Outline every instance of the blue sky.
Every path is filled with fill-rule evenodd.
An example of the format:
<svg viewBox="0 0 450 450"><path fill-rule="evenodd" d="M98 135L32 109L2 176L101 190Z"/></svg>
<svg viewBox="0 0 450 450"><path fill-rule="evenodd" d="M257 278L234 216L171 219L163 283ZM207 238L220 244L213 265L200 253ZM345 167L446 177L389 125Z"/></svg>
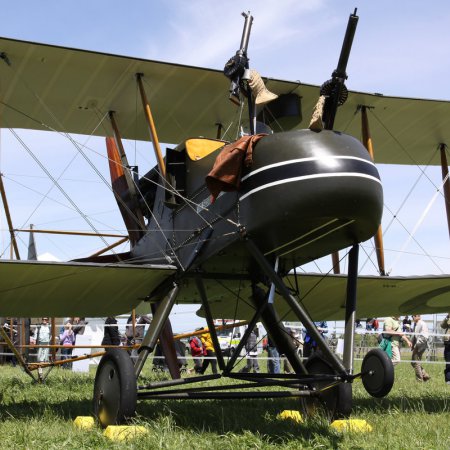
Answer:
<svg viewBox="0 0 450 450"><path fill-rule="evenodd" d="M3 2L1 35L5 37L221 69L226 61L238 48L243 22L240 12L250 10L255 17L249 46L250 64L266 76L319 84L328 79L336 65L349 13L357 6L360 19L348 68L348 89L392 95L425 98L450 98L447 77L450 70L450 3L444 1L422 2L308 0L264 1L132 1L104 0L90 1L80 0L76 2L46 1ZM450 273L449 242L442 195L438 195L415 236L432 259L414 241L407 245L408 231L412 231L437 190L423 176L385 235L386 265L393 275ZM87 224L67 207L67 202L52 186L7 130L1 132L0 168L3 173L14 224L18 228L33 222L37 227L88 230ZM123 225L110 192L67 143L47 135L18 131L21 136L73 196L74 200L95 223L98 230L123 232ZM382 226L387 229L392 217L389 211L397 211L420 174L418 167L380 166L385 192L386 208ZM63 259L85 256L105 245L95 238L63 238L39 234L37 238L38 253L49 252ZM142 143L128 143L128 157L139 164L142 174L154 164L151 148ZM86 138L92 160L103 173L108 174L103 140ZM370 252L371 244L366 242L361 257L362 273L375 273L374 265L366 261L365 254ZM8 243L5 220L1 217L1 246L4 250ZM437 185L440 180L440 168L427 168L427 174ZM22 234L20 243L23 257L28 237ZM329 262L327 258L319 263L319 270L328 270ZM47 192L49 198L37 206ZM318 267L311 265L307 268L317 271Z"/></svg>

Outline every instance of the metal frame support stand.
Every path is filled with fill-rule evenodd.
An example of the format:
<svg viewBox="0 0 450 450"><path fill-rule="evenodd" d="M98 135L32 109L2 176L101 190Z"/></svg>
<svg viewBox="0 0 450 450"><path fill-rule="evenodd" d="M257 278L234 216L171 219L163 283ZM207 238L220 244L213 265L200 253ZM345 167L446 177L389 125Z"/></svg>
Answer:
<svg viewBox="0 0 450 450"><path fill-rule="evenodd" d="M136 378L138 378L148 356L155 348L157 341L173 307L179 291L179 286L175 284L174 286L159 306L139 349L139 354L135 364L135 372Z"/></svg>
<svg viewBox="0 0 450 450"><path fill-rule="evenodd" d="M267 307L267 302L264 300L263 304L256 308L255 314L253 316L247 327L247 328L237 346L233 354L228 361L225 372L228 376L231 372L237 359L240 355L242 350L246 344L250 335L260 318L263 311Z"/></svg>
<svg viewBox="0 0 450 450"><path fill-rule="evenodd" d="M349 263L347 283L346 304L345 322L344 345L343 359L344 365L350 374L353 373L353 369L354 357L353 353L356 311L357 288L358 268L359 245L355 243L349 253Z"/></svg>
<svg viewBox="0 0 450 450"><path fill-rule="evenodd" d="M299 319L310 334L312 338L316 341L325 358L339 374L347 374L347 370L341 361L331 350L322 336L317 329L315 325L309 317L306 311L298 302L272 267L252 240L245 236L245 242L248 250L263 271L270 279L274 284L277 289L284 298L289 306Z"/></svg>
<svg viewBox="0 0 450 450"><path fill-rule="evenodd" d="M262 295L257 292L259 288L255 286L253 289L252 298L253 303L261 310L261 319L264 325L264 326L280 353L284 353L296 374L306 374L307 371L293 344L292 338L284 326L276 311L274 306L275 286L273 282L269 291L267 303L263 304L263 300ZM278 259L275 264L275 272L277 269Z"/></svg>
<svg viewBox="0 0 450 450"><path fill-rule="evenodd" d="M199 292L203 307L205 311L205 314L208 327L208 331L211 336L212 343L215 350L217 362L220 369L222 372L225 368L225 364L221 350L213 318L211 312L206 294L205 288L200 276L195 278L196 285Z"/></svg>

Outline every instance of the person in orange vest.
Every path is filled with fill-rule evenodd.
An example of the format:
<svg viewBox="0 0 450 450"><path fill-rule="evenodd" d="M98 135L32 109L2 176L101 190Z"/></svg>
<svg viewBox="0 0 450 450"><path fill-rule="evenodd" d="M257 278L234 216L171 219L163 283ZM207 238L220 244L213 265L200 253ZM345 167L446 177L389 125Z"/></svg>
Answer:
<svg viewBox="0 0 450 450"><path fill-rule="evenodd" d="M210 333L206 332L201 335L201 339L203 348L203 354L205 357L203 361L202 369L200 370L203 375L211 362L212 371L215 375L217 372L217 366L216 353L215 353Z"/></svg>

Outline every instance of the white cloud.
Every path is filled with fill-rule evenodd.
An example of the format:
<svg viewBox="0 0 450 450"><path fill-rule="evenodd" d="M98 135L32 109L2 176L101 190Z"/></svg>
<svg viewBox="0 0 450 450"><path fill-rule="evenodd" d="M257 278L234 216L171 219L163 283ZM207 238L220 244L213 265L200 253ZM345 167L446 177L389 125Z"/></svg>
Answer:
<svg viewBox="0 0 450 450"><path fill-rule="evenodd" d="M266 0L255 2L247 2L248 9L244 8L242 2L232 1L217 3L200 1L180 2L174 13L167 24L169 30L164 41L156 48L153 41L149 42L149 52L148 57L193 65L206 66L212 66L216 68L222 68L227 59L235 53L240 43L244 20L240 13L244 10L250 9L254 17L249 47L249 52L261 52L268 46L276 46L290 42L296 37L305 36L314 31L314 27L308 24L308 15L315 13L322 7L324 2L320 0L305 2L300 2L293 0L284 1L281 5L272 1Z"/></svg>

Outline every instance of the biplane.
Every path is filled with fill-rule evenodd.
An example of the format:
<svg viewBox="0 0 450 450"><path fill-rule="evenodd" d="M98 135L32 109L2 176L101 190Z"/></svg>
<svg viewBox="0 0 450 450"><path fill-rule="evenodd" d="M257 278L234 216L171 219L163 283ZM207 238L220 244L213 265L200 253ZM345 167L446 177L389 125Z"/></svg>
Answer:
<svg viewBox="0 0 450 450"><path fill-rule="evenodd" d="M97 369L94 390L94 411L102 426L125 421L134 414L138 400L179 399L226 399L295 397L307 413L323 405L330 418L351 414L352 382L360 377L368 393L379 398L389 393L393 383L393 366L385 354L376 349L367 353L359 373L354 373L352 349L357 298L359 317L445 311L449 306L450 277L444 276L405 278L385 276L380 225L383 207L383 189L375 163L404 163L404 156L392 150L392 136L377 122L368 123L371 110L383 111L399 132L416 165L424 162L423 147L439 147L445 169L446 146L450 133L438 118L450 116L450 103L389 97L348 91L345 85L346 67L358 18L355 11L350 17L337 69L322 87L271 79L264 87L258 74L250 69L247 52L253 16L246 13L240 48L220 71L0 38L0 75L2 82L0 114L3 127L105 136L112 190L128 232L130 251L117 253L109 247L105 253L62 263L0 260L0 312L2 316L103 316L124 313L144 304L154 315L134 365L127 353L116 348L105 353ZM211 333L221 374L180 378L169 318L174 303L198 304ZM260 321L295 370L294 375L236 373L237 358L255 324ZM249 327L233 355L227 360L221 354L213 318L249 319ZM151 140L158 164L142 176L129 163L121 139ZM173 380L139 385L139 374L159 339ZM302 362L283 324L285 320L299 320L317 342L320 352ZM332 352L312 321L320 319L345 319L346 326L343 360ZM358 277L358 245L375 235L380 277ZM297 274L296 268L331 253L335 275ZM348 275L339 275L339 250L348 249ZM237 382L224 386L209 386L206 382L225 376ZM319 111L314 126L308 124L312 110ZM160 142L173 143L163 157ZM143 108L136 110L136 88ZM372 153L372 136L376 136L376 153ZM233 139L226 132L233 128Z"/></svg>

